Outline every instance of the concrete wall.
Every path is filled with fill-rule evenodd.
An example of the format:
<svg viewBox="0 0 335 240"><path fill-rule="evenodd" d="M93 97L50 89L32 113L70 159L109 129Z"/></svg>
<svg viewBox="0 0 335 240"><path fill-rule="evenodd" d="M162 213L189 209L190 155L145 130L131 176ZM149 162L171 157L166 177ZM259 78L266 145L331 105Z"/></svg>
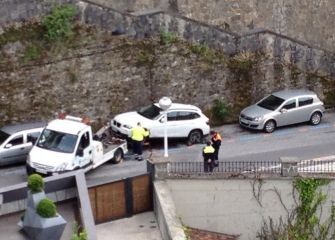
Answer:
<svg viewBox="0 0 335 240"><path fill-rule="evenodd" d="M244 240L252 240L256 239L257 231L260 231L263 219L267 221L270 216L276 224L281 216L285 220L287 214L278 197L275 190L279 193L285 205L288 209L292 209L295 205L292 195L292 179L266 179L261 182L257 180L237 179L203 180L172 180L170 179L166 181L175 204L177 213L181 218L184 224L188 226L200 229L234 235L241 235L239 239ZM324 217L330 213L331 201L335 201L335 180L328 185L323 187L322 191L327 194L328 198L323 208ZM259 196L258 201L255 196Z"/></svg>
<svg viewBox="0 0 335 240"><path fill-rule="evenodd" d="M181 220L176 213L175 205L169 190L164 181L154 181L154 210L163 240L185 240L186 238L185 234Z"/></svg>

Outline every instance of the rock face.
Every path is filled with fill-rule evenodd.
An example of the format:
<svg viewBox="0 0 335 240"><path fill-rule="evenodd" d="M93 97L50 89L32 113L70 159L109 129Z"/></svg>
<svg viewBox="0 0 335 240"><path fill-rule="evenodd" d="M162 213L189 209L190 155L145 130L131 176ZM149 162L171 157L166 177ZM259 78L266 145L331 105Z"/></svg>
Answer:
<svg viewBox="0 0 335 240"><path fill-rule="evenodd" d="M214 100L224 98L231 108L231 120L235 119L240 109L273 91L285 88L306 88L316 91L320 97L329 106L335 106L334 57L332 52L314 48L307 44L269 31L256 31L241 37L226 30L200 23L196 21L159 12L146 14L137 16L126 14L83 1L72 1L62 0L57 2L74 2L79 10L78 21L84 24L91 24L110 31L95 37L96 41L79 45L60 54L48 55L35 61L19 62L26 47L20 42L12 42L0 47L0 51L4 57L0 58L0 125L10 122L53 118L56 112L64 110L74 115L85 116L101 121L107 121L115 114L149 104L163 96L170 96L174 102L182 102L196 105L207 111ZM51 1L16 0L14 6L5 1L0 3L0 9L6 9L0 17L0 24L41 16L52 6ZM161 31L168 33L165 40L157 37ZM178 41L169 42L170 35L178 37ZM123 34L125 36L111 36L110 32Z"/></svg>

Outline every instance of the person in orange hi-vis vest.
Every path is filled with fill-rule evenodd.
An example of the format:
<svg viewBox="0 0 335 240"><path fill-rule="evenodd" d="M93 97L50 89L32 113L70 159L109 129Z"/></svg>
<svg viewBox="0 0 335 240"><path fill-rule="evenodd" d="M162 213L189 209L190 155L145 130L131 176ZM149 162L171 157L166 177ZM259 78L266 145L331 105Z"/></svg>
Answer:
<svg viewBox="0 0 335 240"><path fill-rule="evenodd" d="M218 158L219 150L221 145L222 139L221 135L217 132L215 131L211 131L212 138L211 139L212 145L215 150L214 155L213 153L214 157L214 166L217 167L218 167Z"/></svg>

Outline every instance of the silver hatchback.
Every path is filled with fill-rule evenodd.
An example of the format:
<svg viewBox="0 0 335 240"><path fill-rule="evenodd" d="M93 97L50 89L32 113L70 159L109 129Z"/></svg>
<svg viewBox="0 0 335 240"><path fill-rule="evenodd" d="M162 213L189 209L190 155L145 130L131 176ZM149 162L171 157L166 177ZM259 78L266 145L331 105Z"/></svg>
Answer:
<svg viewBox="0 0 335 240"><path fill-rule="evenodd" d="M5 127L0 128L0 167L7 165L18 163L24 163L26 160L28 154L37 139L45 126L46 126L46 122L33 122L29 123L25 123L13 125L3 126Z"/></svg>
<svg viewBox="0 0 335 240"><path fill-rule="evenodd" d="M242 110L239 117L239 122L241 126L251 129L263 130L268 133L270 133L274 131L276 127L305 122L309 121L312 125L316 125L320 123L325 109L322 103L314 92L306 90L283 90L270 94L272 95L267 96L258 102Z"/></svg>

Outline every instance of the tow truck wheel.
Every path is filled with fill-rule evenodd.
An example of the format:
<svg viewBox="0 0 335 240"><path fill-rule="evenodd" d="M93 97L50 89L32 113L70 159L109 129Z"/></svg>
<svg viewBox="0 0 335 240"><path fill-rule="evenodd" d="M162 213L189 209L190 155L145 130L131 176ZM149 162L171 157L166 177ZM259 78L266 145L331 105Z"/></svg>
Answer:
<svg viewBox="0 0 335 240"><path fill-rule="evenodd" d="M121 149L117 149L114 153L114 157L113 157L111 162L115 164L116 164L120 163L123 159L123 153Z"/></svg>
<svg viewBox="0 0 335 240"><path fill-rule="evenodd" d="M26 170L27 176L29 176L34 173L35 173L33 169L34 168L32 168L28 165L26 165Z"/></svg>

